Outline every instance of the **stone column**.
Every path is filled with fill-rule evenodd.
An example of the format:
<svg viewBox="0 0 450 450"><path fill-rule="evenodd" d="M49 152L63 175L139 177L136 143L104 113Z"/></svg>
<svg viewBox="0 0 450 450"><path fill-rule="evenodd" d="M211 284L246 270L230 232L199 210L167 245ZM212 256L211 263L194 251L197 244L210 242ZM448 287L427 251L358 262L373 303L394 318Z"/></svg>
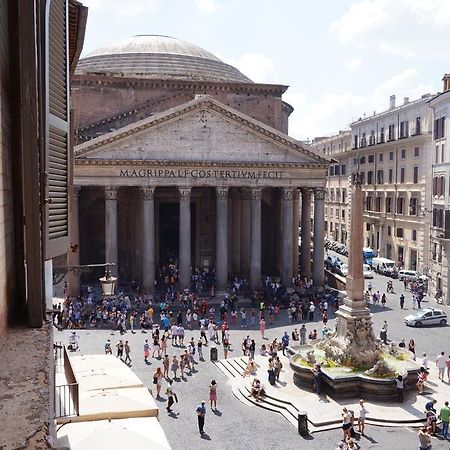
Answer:
<svg viewBox="0 0 450 450"><path fill-rule="evenodd" d="M180 197L180 210L179 215L180 219L179 234L179 285L181 289L190 288L191 284L191 216L190 201L191 187L179 187Z"/></svg>
<svg viewBox="0 0 450 450"><path fill-rule="evenodd" d="M251 188L251 232L250 255L250 285L253 287L258 287L261 283L261 208L262 188Z"/></svg>
<svg viewBox="0 0 450 450"><path fill-rule="evenodd" d="M324 215L324 206L325 188L314 188L314 231L313 254L313 277L314 285L318 287L323 287L324 281L324 236L325 232Z"/></svg>
<svg viewBox="0 0 450 450"><path fill-rule="evenodd" d="M228 279L228 187L216 187L216 286L218 291L225 291Z"/></svg>
<svg viewBox="0 0 450 450"><path fill-rule="evenodd" d="M79 257L80 253L79 242L79 198L81 187L79 186L73 186L72 189L71 203L70 220L70 247L67 256L67 266L75 266L80 264ZM79 274L71 271L67 273L68 291L69 298L74 298L80 295L80 281Z"/></svg>
<svg viewBox="0 0 450 450"><path fill-rule="evenodd" d="M250 274L250 262L251 228L251 204L250 206L251 193L248 188L241 188L241 238L240 261L240 274L249 278Z"/></svg>
<svg viewBox="0 0 450 450"><path fill-rule="evenodd" d="M232 261L232 272L238 275L240 274L241 260L241 247L242 243L241 240L241 198L240 193L236 192L233 196L232 201L232 253L231 257Z"/></svg>
<svg viewBox="0 0 450 450"><path fill-rule="evenodd" d="M118 277L118 239L117 210L117 195L118 189L114 186L107 186L105 189L105 263L113 263L116 265L110 268L113 276Z"/></svg>
<svg viewBox="0 0 450 450"><path fill-rule="evenodd" d="M156 264L155 239L155 220L154 197L154 187L145 186L141 188L142 194L142 235L143 239L142 244L143 283L144 292L149 293L153 293L154 291Z"/></svg>
<svg viewBox="0 0 450 450"><path fill-rule="evenodd" d="M293 232L292 236L293 242L293 276L297 275L299 268L299 231L300 211L300 207L299 203L300 193L298 189L294 187L293 196Z"/></svg>
<svg viewBox="0 0 450 450"><path fill-rule="evenodd" d="M293 258L292 254L293 218L293 192L292 188L283 188L282 193L282 215L283 219L282 240L282 263L281 280L284 285L288 288L292 287L292 264Z"/></svg>
<svg viewBox="0 0 450 450"><path fill-rule="evenodd" d="M311 254L310 256L311 248L311 197L312 189L308 188L302 188L301 191L302 197L301 220L301 272L304 277L311 278Z"/></svg>

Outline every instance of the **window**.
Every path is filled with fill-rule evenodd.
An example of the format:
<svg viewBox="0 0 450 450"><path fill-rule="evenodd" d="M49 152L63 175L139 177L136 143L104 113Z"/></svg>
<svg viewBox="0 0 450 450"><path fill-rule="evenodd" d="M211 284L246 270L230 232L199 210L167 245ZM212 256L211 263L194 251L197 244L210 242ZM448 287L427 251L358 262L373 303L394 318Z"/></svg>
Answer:
<svg viewBox="0 0 450 450"><path fill-rule="evenodd" d="M377 183L380 184L384 184L384 175L383 170L378 170L377 173Z"/></svg>
<svg viewBox="0 0 450 450"><path fill-rule="evenodd" d="M390 196L389 195L386 199L386 213L392 213L392 197Z"/></svg>
<svg viewBox="0 0 450 450"><path fill-rule="evenodd" d="M361 172L360 176L361 178L361 184L365 184L365 172Z"/></svg>
<svg viewBox="0 0 450 450"><path fill-rule="evenodd" d="M347 189L343 188L342 193L342 203L346 203L346 190Z"/></svg>
<svg viewBox="0 0 450 450"><path fill-rule="evenodd" d="M435 262L436 261L437 253L437 243L433 243L432 252L432 258Z"/></svg>
<svg viewBox="0 0 450 450"><path fill-rule="evenodd" d="M342 165L341 166L341 175L346 175L346 165L344 164Z"/></svg>
<svg viewBox="0 0 450 450"><path fill-rule="evenodd" d="M421 118L419 115L417 118L416 116L415 127L415 135L420 135L421 133Z"/></svg>
<svg viewBox="0 0 450 450"><path fill-rule="evenodd" d="M363 132L362 137L360 141L360 147L366 147L367 143L366 137L366 133L364 133Z"/></svg>
<svg viewBox="0 0 450 450"><path fill-rule="evenodd" d="M334 176L334 166L330 166L329 169L329 174L330 176Z"/></svg>
<svg viewBox="0 0 450 450"><path fill-rule="evenodd" d="M383 162L383 153L380 153L379 156L379 162Z"/></svg>
<svg viewBox="0 0 450 450"><path fill-rule="evenodd" d="M389 153L389 160L392 161L394 160L394 152L392 151L390 152Z"/></svg>
<svg viewBox="0 0 450 450"><path fill-rule="evenodd" d="M434 121L434 138L435 140L443 138L445 135L445 116Z"/></svg>
<svg viewBox="0 0 450 450"><path fill-rule="evenodd" d="M406 159L406 149L402 149L401 152L401 159Z"/></svg>
<svg viewBox="0 0 450 450"><path fill-rule="evenodd" d="M385 134L384 130L385 130L383 126L380 130L380 134L379 143L384 143L385 141Z"/></svg>
<svg viewBox="0 0 450 450"><path fill-rule="evenodd" d="M413 229L412 231L412 235L411 239L413 242L417 241L417 230Z"/></svg>
<svg viewBox="0 0 450 450"><path fill-rule="evenodd" d="M360 161L359 161L361 165L364 165L365 163L365 156L361 156L360 159Z"/></svg>
<svg viewBox="0 0 450 450"><path fill-rule="evenodd" d="M388 174L388 180L390 181L388 181L391 185L393 182L393 170L394 169L390 168Z"/></svg>
<svg viewBox="0 0 450 450"><path fill-rule="evenodd" d="M336 165L334 169L334 174L335 176L339 176L340 174L340 166L338 165Z"/></svg>
<svg viewBox="0 0 450 450"><path fill-rule="evenodd" d="M373 184L373 171L368 171L367 174L367 184Z"/></svg>
<svg viewBox="0 0 450 450"><path fill-rule="evenodd" d="M439 228L444 228L444 216L443 209L438 208L434 208L433 211L433 218L432 222L434 227Z"/></svg>
<svg viewBox="0 0 450 450"><path fill-rule="evenodd" d="M414 150L414 157L419 157L419 147L415 147Z"/></svg>
<svg viewBox="0 0 450 450"><path fill-rule="evenodd" d="M345 219L345 212L344 208L341 212L341 217L344 222Z"/></svg>
<svg viewBox="0 0 450 450"><path fill-rule="evenodd" d="M403 166L400 170L400 183L405 183L405 169Z"/></svg>
<svg viewBox="0 0 450 450"><path fill-rule="evenodd" d="M374 162L375 156L373 155L369 155L368 158L368 162L369 164L373 164Z"/></svg>
<svg viewBox="0 0 450 450"><path fill-rule="evenodd" d="M445 153L445 144L441 144L441 163L445 163L446 162Z"/></svg>
<svg viewBox="0 0 450 450"><path fill-rule="evenodd" d="M391 125L389 125L388 132L388 141L391 141L395 139L395 125L393 124Z"/></svg>
<svg viewBox="0 0 450 450"><path fill-rule="evenodd" d="M390 226L387 227L387 232L388 236L391 236L392 234L392 227Z"/></svg>
<svg viewBox="0 0 450 450"><path fill-rule="evenodd" d="M404 200L406 200L402 197L398 197L397 200L397 214L404 214Z"/></svg>
<svg viewBox="0 0 450 450"><path fill-rule="evenodd" d="M358 148L358 135L354 135L354 144L353 148L356 149Z"/></svg>
<svg viewBox="0 0 450 450"><path fill-rule="evenodd" d="M372 211L372 197L370 196L369 195L366 199L366 210L368 211Z"/></svg>
<svg viewBox="0 0 450 450"><path fill-rule="evenodd" d="M400 139L408 137L409 131L409 125L408 121L403 121L401 122L400 123Z"/></svg>
<svg viewBox="0 0 450 450"><path fill-rule="evenodd" d="M396 231L396 236L399 238L403 238L404 236L404 229L402 228L397 228Z"/></svg>
<svg viewBox="0 0 450 450"><path fill-rule="evenodd" d="M376 212L381 212L382 210L382 198L381 196L377 196L376 199L376 206L375 208Z"/></svg>
<svg viewBox="0 0 450 450"><path fill-rule="evenodd" d="M409 211L409 215L412 216L417 216L418 208L418 200L416 197L412 197L410 198Z"/></svg>
<svg viewBox="0 0 450 450"><path fill-rule="evenodd" d="M370 231L370 227L371 229L370 224L370 223L366 223L366 231Z"/></svg>
<svg viewBox="0 0 450 450"><path fill-rule="evenodd" d="M369 138L369 145L374 145L375 143L375 133L373 129L371 132L371 134Z"/></svg>
<svg viewBox="0 0 450 450"><path fill-rule="evenodd" d="M413 183L418 183L419 173L419 168L418 166L414 166L413 171Z"/></svg>

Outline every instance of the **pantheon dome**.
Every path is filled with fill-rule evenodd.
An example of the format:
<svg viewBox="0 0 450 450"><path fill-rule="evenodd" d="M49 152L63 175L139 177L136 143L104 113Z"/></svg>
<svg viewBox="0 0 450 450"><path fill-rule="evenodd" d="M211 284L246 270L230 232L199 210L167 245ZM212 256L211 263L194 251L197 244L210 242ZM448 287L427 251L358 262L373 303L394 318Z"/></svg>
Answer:
<svg viewBox="0 0 450 450"><path fill-rule="evenodd" d="M252 83L252 81L233 66L225 63L215 56L198 46L169 36L151 35L138 35L118 42L114 44L95 50L79 61L77 68L77 74L100 73L128 76L136 75L150 78L204 81L214 81Z"/></svg>

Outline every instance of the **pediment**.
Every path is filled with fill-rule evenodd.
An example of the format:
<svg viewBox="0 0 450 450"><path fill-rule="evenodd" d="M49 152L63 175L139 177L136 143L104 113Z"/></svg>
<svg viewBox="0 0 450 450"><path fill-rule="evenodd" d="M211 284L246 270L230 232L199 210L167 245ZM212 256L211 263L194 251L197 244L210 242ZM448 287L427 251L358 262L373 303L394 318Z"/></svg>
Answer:
<svg viewBox="0 0 450 450"><path fill-rule="evenodd" d="M326 166L330 161L294 139L208 97L198 99L104 135L75 147L75 159L119 161L133 160L164 161L186 161L245 163L287 163Z"/></svg>

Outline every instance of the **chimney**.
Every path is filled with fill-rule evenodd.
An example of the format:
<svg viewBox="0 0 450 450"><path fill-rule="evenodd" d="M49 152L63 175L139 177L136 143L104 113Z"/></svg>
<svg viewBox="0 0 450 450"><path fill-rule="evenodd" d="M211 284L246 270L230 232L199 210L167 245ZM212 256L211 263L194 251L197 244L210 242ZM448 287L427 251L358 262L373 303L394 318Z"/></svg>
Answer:
<svg viewBox="0 0 450 450"><path fill-rule="evenodd" d="M389 109L394 109L395 107L395 102L396 98L395 95L391 95L390 98L390 105Z"/></svg>
<svg viewBox="0 0 450 450"><path fill-rule="evenodd" d="M444 74L443 81L443 92L449 91L450 89L450 74Z"/></svg>
<svg viewBox="0 0 450 450"><path fill-rule="evenodd" d="M409 103L409 97L404 97L404 103L405 105Z"/></svg>

